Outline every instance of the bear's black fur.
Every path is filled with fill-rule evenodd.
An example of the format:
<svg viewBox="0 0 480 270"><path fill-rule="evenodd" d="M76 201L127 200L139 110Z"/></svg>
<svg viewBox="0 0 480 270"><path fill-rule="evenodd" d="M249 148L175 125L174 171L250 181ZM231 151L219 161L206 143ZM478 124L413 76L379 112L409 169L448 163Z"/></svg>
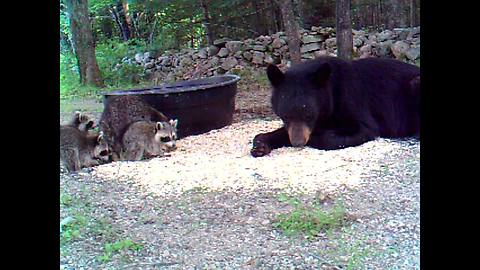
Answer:
<svg viewBox="0 0 480 270"><path fill-rule="evenodd" d="M298 64L283 73L273 64L267 67L267 75L273 88L271 101L274 112L282 119L284 126L274 131L256 135L253 141L252 156L257 157L267 155L273 149L285 146L309 146L314 148L328 150L356 146L378 137L397 138L419 136L420 132L420 70L417 66L391 59L369 58L347 61L334 57L323 57Z"/></svg>

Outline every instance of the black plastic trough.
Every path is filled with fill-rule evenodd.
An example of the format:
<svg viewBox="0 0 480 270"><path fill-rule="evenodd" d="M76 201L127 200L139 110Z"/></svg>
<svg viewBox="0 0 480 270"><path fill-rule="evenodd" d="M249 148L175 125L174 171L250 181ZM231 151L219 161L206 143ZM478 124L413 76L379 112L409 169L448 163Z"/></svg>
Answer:
<svg viewBox="0 0 480 270"><path fill-rule="evenodd" d="M235 97L237 89L237 82L241 77L234 75L224 75L186 81L182 81L151 88L120 90L104 93L104 106L106 107L111 97L121 95L136 95L141 97L152 106L170 118L179 120L177 128L179 138L203 133L226 126L232 123L232 119L235 108Z"/></svg>

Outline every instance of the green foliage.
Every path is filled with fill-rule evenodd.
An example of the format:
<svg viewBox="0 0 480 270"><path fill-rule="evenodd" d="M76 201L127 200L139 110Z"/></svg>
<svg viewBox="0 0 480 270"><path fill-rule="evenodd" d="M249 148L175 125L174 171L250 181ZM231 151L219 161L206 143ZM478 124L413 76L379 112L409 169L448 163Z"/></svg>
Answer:
<svg viewBox="0 0 480 270"><path fill-rule="evenodd" d="M126 240L117 241L113 243L109 243L105 244L104 250L104 254L98 258L100 262L105 262L109 261L113 253L117 253L123 250L129 250L138 251L142 249L144 247L141 245L136 243L129 239L124 239Z"/></svg>
<svg viewBox="0 0 480 270"><path fill-rule="evenodd" d="M87 219L84 215L80 214L77 214L72 217L70 217L68 222L64 222L64 224L60 223L60 232L61 230L60 237L61 243L64 243L79 239L81 235L81 233L85 228L86 223L87 225Z"/></svg>
<svg viewBox="0 0 480 270"><path fill-rule="evenodd" d="M289 214L280 214L274 224L278 228L283 231L286 235L291 236L300 234L304 234L307 239L312 239L321 232L329 230L340 226L345 218L345 210L343 204L339 203L334 206L331 210L327 211L322 210L319 206L310 206L302 204L298 199L292 198L282 194L279 199L280 201L285 202L295 207Z"/></svg>
<svg viewBox="0 0 480 270"><path fill-rule="evenodd" d="M131 86L139 83L144 76L144 71L143 67L134 63L122 63L123 58L128 55L132 55L135 50L143 46L134 45L138 41L134 40L131 40L127 42L108 41L96 45L96 55L98 64L101 71L104 82L107 87L120 87Z"/></svg>
<svg viewBox="0 0 480 270"><path fill-rule="evenodd" d="M83 86L80 84L77 61L74 55L70 53L60 53L60 94L61 98L81 97L93 96L110 89L115 88L128 88L136 86L144 80L145 76L143 67L134 63L123 63L122 60L125 56L133 56L135 52L142 51L145 47L144 43L135 40L131 40L127 42L113 41L107 41L103 43L97 44L96 51L97 62L99 66L106 88L101 89L90 86Z"/></svg>
<svg viewBox="0 0 480 270"><path fill-rule="evenodd" d="M302 202L298 199L287 195L288 194L282 193L281 193L278 198L279 201L282 202L283 202L296 207L300 205L301 203Z"/></svg>
<svg viewBox="0 0 480 270"><path fill-rule="evenodd" d="M230 72L243 78L238 82L238 88L241 89L253 90L257 88L265 88L270 86L268 79L263 70L257 70L252 67L246 66L239 69L233 68Z"/></svg>
<svg viewBox="0 0 480 270"><path fill-rule="evenodd" d="M76 95L76 89L80 88L80 84L77 65L75 57L71 54L67 53L60 53L60 85L61 97L65 97L71 95Z"/></svg>
<svg viewBox="0 0 480 270"><path fill-rule="evenodd" d="M326 251L331 256L329 257L333 258L332 263L336 265L344 265L346 270L355 270L366 269L365 262L367 258L377 257L381 255L378 251L375 251L372 247L367 244L368 241L367 236L353 237L349 231L350 230L342 230L341 234L331 240L337 244L333 248Z"/></svg>
<svg viewBox="0 0 480 270"><path fill-rule="evenodd" d="M61 194L60 199L60 204L65 206L69 206L72 205L73 199L73 197L71 195L67 194Z"/></svg>

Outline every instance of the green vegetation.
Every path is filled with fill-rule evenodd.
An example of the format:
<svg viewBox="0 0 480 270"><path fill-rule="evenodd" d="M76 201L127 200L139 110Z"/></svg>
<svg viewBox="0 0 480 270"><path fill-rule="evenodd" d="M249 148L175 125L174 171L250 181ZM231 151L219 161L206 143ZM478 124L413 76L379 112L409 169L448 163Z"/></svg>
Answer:
<svg viewBox="0 0 480 270"><path fill-rule="evenodd" d="M100 262L105 262L109 261L111 257L114 253L118 253L125 250L140 251L143 247L143 246L137 243L136 243L129 239L127 239L123 240L117 241L113 243L109 243L105 244L104 250L104 254L98 258Z"/></svg>
<svg viewBox="0 0 480 270"><path fill-rule="evenodd" d="M196 49L210 45L214 40L225 37L240 40L283 31L278 2L223 0L200 1L178 0L167 1L123 0L119 1L105 0L76 1L82 2L90 19L91 27L83 30L81 37L90 36L96 48L79 46L70 22L68 13L75 14L85 9L74 9L69 1L61 0L59 4L60 34L60 98L65 99L95 96L102 92L118 89L146 86L150 85L141 66L123 62L125 56L132 56L136 53L148 51L157 56L169 50L178 50L186 48ZM384 4L380 1L362 0L351 4L352 25L356 29L391 29L396 26L418 25L419 6L414 0L408 3ZM335 1L321 1L305 0L294 4L294 8L299 15L299 23L303 28L307 25L335 27ZM95 51L96 59L100 71L95 71L96 78L100 77L105 87L101 89L80 84L78 63L74 53L74 48L80 51ZM254 81L260 88L268 85L266 76L253 76L250 81ZM249 77L250 70L237 70L242 77ZM255 85L245 85L245 89L255 89ZM419 59L416 65L421 65ZM369 7L367 12L365 6Z"/></svg>
<svg viewBox="0 0 480 270"><path fill-rule="evenodd" d="M304 234L307 239L311 239L318 235L318 233L328 231L332 229L340 227L342 225L345 218L345 210L342 203L338 203L331 209L327 211L323 210L317 205L310 206L303 203L299 200L285 195L280 195L279 200L293 206L294 208L289 214L280 214L277 218L277 220L274 224L277 228L283 231L287 235L291 236L300 234Z"/></svg>
<svg viewBox="0 0 480 270"><path fill-rule="evenodd" d="M94 214L92 210L92 205L89 197L75 197L62 191L60 197L60 205L62 213L67 217L62 218L60 225L60 253L67 254L70 246L73 242L82 241L86 241L92 237L96 239L96 244L104 247L104 251L102 255L98 257L99 261L104 262L108 261L116 253L121 253L128 250L139 251L143 246L131 240L114 226L111 219L102 215ZM86 190L82 187L80 193L86 194Z"/></svg>
<svg viewBox="0 0 480 270"><path fill-rule="evenodd" d="M86 224L87 224L87 217L81 214L76 214L72 217L68 217L63 220L60 224L60 236L61 244L64 244L71 241L76 240L80 238L82 232L84 232Z"/></svg>
<svg viewBox="0 0 480 270"><path fill-rule="evenodd" d="M377 250L367 242L369 242L369 235L353 236L352 227L344 228L336 234L328 234L328 238L331 243L331 248L321 251L319 255L326 258L329 263L335 265L343 265L342 269L351 270L355 270L368 269L366 265L368 259L384 255L384 251Z"/></svg>
<svg viewBox="0 0 480 270"><path fill-rule="evenodd" d="M260 71L254 69L256 68L246 66L248 67L244 67L241 69L232 69L231 72L236 75L240 76L242 78L238 83L238 88L241 89L253 90L254 89L269 87L269 82L267 76L266 77L263 71Z"/></svg>
<svg viewBox="0 0 480 270"><path fill-rule="evenodd" d="M146 78L142 67L135 64L122 63L122 60L125 56L134 54L136 50L142 50L143 46L134 46L134 41L125 42L113 41L108 41L96 45L96 55L98 64L104 78L105 88L98 88L91 86L84 86L80 85L78 70L75 57L72 53L60 53L60 95L61 99L77 97L91 97L99 94L102 92L122 88L129 88L144 84Z"/></svg>

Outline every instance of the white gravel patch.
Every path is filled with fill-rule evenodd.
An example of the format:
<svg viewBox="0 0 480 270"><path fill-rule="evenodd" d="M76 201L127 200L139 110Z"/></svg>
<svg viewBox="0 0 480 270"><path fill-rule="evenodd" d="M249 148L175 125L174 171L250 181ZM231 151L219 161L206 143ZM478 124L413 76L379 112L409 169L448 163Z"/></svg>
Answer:
<svg viewBox="0 0 480 270"><path fill-rule="evenodd" d="M135 162L115 162L93 168L93 175L114 181L123 180L133 181L159 195L177 195L194 188L200 188L213 191L233 190L253 191L259 189L281 189L292 192L311 193L319 191L327 193L335 193L340 189L356 189L366 184L364 180L380 169L382 157L401 148L401 142L396 142L386 139L378 139L364 144L360 146L331 151L318 150L308 147L302 149L290 147L286 147L273 150L270 155L254 159L250 154L253 137L258 133L271 131L281 126L281 121L277 120L272 121L250 120L233 124L227 127L196 136L192 136L179 140L177 144L178 149L169 156L154 158L150 160Z"/></svg>

